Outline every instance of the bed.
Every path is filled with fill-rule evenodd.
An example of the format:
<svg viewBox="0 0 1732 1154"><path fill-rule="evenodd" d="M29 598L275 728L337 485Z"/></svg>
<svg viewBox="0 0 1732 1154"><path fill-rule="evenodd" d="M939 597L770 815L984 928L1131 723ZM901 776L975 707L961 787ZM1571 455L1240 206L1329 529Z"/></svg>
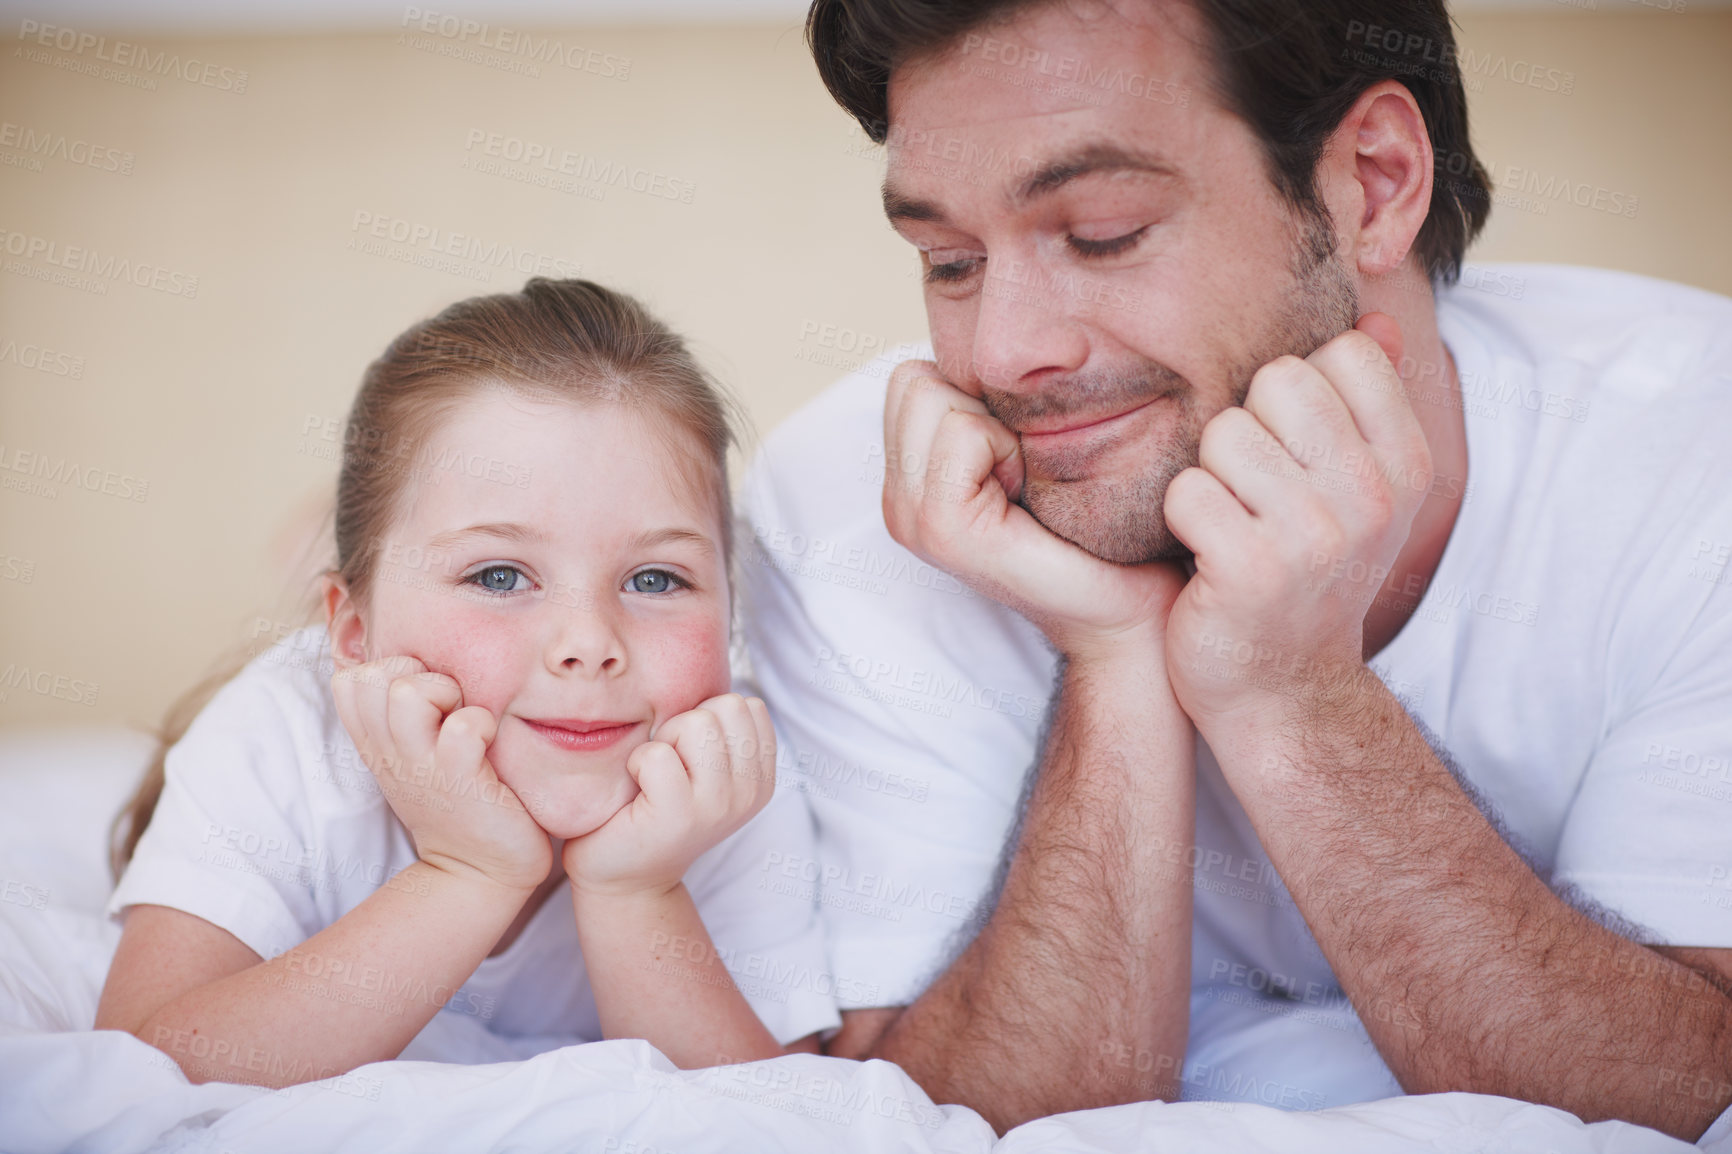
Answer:
<svg viewBox="0 0 1732 1154"><path fill-rule="evenodd" d="M1091 1152L1121 1154L1131 1151L1354 1152L1519 1150L1574 1154L1711 1150L1732 1154L1732 1125L1718 1125L1697 1147L1623 1122L1587 1124L1564 1112L1496 1097L1456 1094L1401 1098L1303 1113L1233 1102L1147 1103L1062 1115L1025 1124L1001 1138L971 1109L934 1103L894 1064L804 1056L698 1071L680 1071L645 1042L617 1041L565 1047L522 1060L456 1065L399 1060L368 1065L341 1077L275 1091L220 1083L191 1086L167 1057L125 1033L89 1030L118 931L100 913L110 887L104 857L106 825L137 778L150 747L145 736L122 729L0 731L0 1150L12 1154L67 1151L489 1150L691 1154L707 1151Z"/></svg>

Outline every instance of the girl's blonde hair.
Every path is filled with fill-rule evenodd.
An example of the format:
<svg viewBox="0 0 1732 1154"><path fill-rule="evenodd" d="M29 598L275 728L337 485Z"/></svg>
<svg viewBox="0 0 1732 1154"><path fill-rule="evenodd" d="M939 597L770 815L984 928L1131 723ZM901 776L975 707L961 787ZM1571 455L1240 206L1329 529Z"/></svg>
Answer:
<svg viewBox="0 0 1732 1154"><path fill-rule="evenodd" d="M695 440L703 452L694 462L687 451L673 455L687 466L687 481L714 495L729 568L734 540L726 459L743 423L737 406L697 362L683 340L634 299L586 280L534 278L520 292L468 298L402 333L366 371L348 417L334 509L335 564L329 572L341 579L356 602L365 607L375 579L379 547L401 511L404 484L437 464L428 439L455 407L481 389L495 387L541 399L643 407L666 420L657 432L685 449ZM172 705L156 735L158 747L143 779L111 829L111 865L117 878L131 858L161 796L166 751L182 737L200 711L253 655L242 650Z"/></svg>

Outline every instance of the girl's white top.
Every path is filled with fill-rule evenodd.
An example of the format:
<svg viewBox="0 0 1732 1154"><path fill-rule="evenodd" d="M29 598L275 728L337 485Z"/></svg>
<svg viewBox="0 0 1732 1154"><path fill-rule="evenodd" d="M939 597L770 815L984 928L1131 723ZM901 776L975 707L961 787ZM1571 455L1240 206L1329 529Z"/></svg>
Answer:
<svg viewBox="0 0 1732 1154"><path fill-rule="evenodd" d="M222 928L269 960L325 929L417 859L410 838L388 805L337 715L329 684L333 667L322 625L294 631L258 656L211 701L167 756L165 785L152 821L107 907L111 918L131 904L153 904L184 910ZM774 885L784 863L813 860L811 820L801 795L781 787L763 811L738 832L698 858L684 879L719 953L748 1001L775 1037L784 1043L840 1024L812 892ZM301 959L299 967L353 1004L389 1007L434 998L445 1005L402 1054L406 1058L474 1062L506 1060L602 1036L566 888L550 896L507 951L486 959L457 990L422 989L412 977L359 961L331 976L320 959ZM699 947L670 941L667 952L690 958Z"/></svg>

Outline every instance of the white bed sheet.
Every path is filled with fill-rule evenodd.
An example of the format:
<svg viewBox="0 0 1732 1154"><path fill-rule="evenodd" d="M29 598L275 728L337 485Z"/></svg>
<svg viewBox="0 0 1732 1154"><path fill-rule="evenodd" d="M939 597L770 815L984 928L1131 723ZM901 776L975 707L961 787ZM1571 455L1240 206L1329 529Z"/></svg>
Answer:
<svg viewBox="0 0 1732 1154"><path fill-rule="evenodd" d="M896 1065L804 1056L709 1070L680 1071L647 1043L623 1041L568 1047L523 1060L464 1065L403 1061L375 1063L340 1078L273 1091L231 1084L190 1085L170 1059L129 1035L88 1030L118 931L100 916L109 883L102 857L107 820L131 786L149 744L137 734L95 731L0 733L0 1151L378 1151L497 1150L688 1154L710 1151L1094 1152L1185 1151L1376 1154L1394 1151L1546 1151L1555 1154L1631 1154L1704 1148L1732 1154L1732 1126L1716 1128L1699 1148L1622 1122L1585 1124L1564 1112L1493 1097L1459 1094L1398 1098L1301 1114L1248 1104L1148 1103L1063 1115L1029 1123L999 1138L967 1107L935 1105Z"/></svg>

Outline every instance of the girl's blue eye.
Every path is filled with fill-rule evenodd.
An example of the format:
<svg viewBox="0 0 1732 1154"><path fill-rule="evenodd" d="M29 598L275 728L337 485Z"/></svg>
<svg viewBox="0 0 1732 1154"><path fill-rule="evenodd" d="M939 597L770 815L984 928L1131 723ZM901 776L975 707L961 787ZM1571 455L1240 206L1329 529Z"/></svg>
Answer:
<svg viewBox="0 0 1732 1154"><path fill-rule="evenodd" d="M491 593L506 593L518 591L519 586L518 578L527 579L521 570L512 565L493 565L479 570L465 579L466 583L471 584Z"/></svg>
<svg viewBox="0 0 1732 1154"><path fill-rule="evenodd" d="M666 593L680 587L684 587L688 584L671 572L661 569L645 569L634 574L626 581L629 591L648 594Z"/></svg>

